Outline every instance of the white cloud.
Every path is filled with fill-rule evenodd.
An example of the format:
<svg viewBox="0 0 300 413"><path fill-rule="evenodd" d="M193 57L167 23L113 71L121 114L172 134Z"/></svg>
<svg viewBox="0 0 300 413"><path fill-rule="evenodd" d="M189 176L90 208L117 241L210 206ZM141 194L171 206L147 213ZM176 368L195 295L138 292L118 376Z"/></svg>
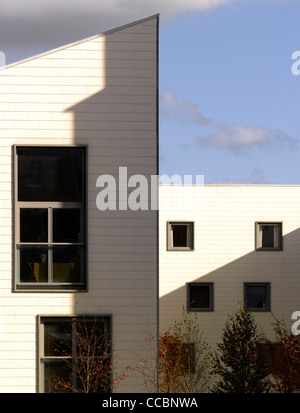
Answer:
<svg viewBox="0 0 300 413"><path fill-rule="evenodd" d="M209 120L200 113L198 109L198 105L188 100L179 100L176 94L171 90L161 93L160 100L160 112L161 118L170 119L180 122L185 123L197 123L203 125L209 124Z"/></svg>
<svg viewBox="0 0 300 413"><path fill-rule="evenodd" d="M126 16L128 13L143 14L145 18L149 14L160 13L165 17L188 11L203 10L209 9L220 5L232 2L234 0L162 0L154 0L150 1L146 0L65 0L25 0L0 0L1 15L8 17L13 16L37 16L46 15L53 12L69 14L74 13L94 14L95 12L99 13L98 18L101 19L101 15L110 15L114 14Z"/></svg>
<svg viewBox="0 0 300 413"><path fill-rule="evenodd" d="M245 154L249 152L249 150L256 148L269 149L279 148L279 146L284 146L290 148L294 147L296 145L297 141L280 131L274 131L262 126L249 127L240 125L230 126L225 123L218 125L216 132L207 137L201 137L197 138L197 141L201 147L225 148L237 154Z"/></svg>
<svg viewBox="0 0 300 413"><path fill-rule="evenodd" d="M99 34L109 30L150 16L159 13L162 21L176 16L180 14L210 9L236 0L144 0L25 0L0 0L0 49L6 54L8 63L28 57L90 36Z"/></svg>

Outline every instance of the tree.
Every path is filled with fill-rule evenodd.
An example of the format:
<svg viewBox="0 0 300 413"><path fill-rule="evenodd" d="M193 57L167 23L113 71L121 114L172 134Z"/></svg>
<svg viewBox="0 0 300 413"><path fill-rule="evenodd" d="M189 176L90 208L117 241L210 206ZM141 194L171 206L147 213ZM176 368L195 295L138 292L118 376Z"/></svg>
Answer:
<svg viewBox="0 0 300 413"><path fill-rule="evenodd" d="M259 333L253 315L243 305L239 304L236 312L228 317L223 333L221 343L217 343L217 351L214 353L212 365L213 365L212 373L217 375L217 380L213 388L213 392L222 393L263 393L269 391L269 384L267 380L267 371L265 367L264 359L259 349L259 345L261 338L261 333Z"/></svg>
<svg viewBox="0 0 300 413"><path fill-rule="evenodd" d="M211 384L210 363L211 362L210 349L199 327L196 314L192 314L188 312L187 316L183 316L182 320L178 322L176 321L171 328L160 336L159 345L159 378L160 392L169 393L199 393L207 392Z"/></svg>
<svg viewBox="0 0 300 413"><path fill-rule="evenodd" d="M266 366L269 372L269 381L271 389L275 392L282 393L300 393L300 344L299 337L293 335L291 331L288 330L284 322L279 320L274 317L273 327L275 335L275 340L272 341L264 337L262 341L262 347L264 351L268 356L265 359Z"/></svg>
<svg viewBox="0 0 300 413"><path fill-rule="evenodd" d="M64 369L67 373L62 376L56 376L51 378L52 388L53 392L97 393L108 393L112 389L118 387L120 381L126 379L126 370L116 377L116 356L111 346L107 331L103 327L102 323L97 323L97 319L91 322L84 319L81 322L74 317L73 322L77 326L70 332L65 333L72 345L65 346L65 340L62 340L56 347L56 351L64 363Z"/></svg>
<svg viewBox="0 0 300 413"><path fill-rule="evenodd" d="M192 393L208 391L211 382L210 367L210 355L209 348L196 320L196 314L193 319L191 313L183 314L182 320L173 324L168 330L161 333L158 337L150 331L147 333L149 345L149 350L146 356L137 355L139 360L135 370L138 371L143 381L144 389L149 392L172 393Z"/></svg>

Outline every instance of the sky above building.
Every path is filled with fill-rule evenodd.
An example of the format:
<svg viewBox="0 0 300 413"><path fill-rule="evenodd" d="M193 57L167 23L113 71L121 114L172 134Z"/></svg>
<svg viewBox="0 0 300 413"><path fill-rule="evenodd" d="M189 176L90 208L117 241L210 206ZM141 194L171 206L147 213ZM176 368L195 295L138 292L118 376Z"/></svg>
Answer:
<svg viewBox="0 0 300 413"><path fill-rule="evenodd" d="M160 151L160 175L204 175L204 183L269 184L300 185L300 42L300 0L148 0L0 0L0 49L8 64L159 13L160 17L159 89L160 111L159 133Z"/></svg>

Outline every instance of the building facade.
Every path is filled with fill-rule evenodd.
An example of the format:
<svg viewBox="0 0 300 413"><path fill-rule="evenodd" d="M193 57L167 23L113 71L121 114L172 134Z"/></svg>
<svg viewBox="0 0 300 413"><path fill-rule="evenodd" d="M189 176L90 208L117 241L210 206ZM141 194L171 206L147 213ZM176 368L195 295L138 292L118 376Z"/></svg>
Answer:
<svg viewBox="0 0 300 413"><path fill-rule="evenodd" d="M118 364L115 368L114 379L125 367L134 365L137 353L145 352L145 334L148 323L155 332L157 327L158 223L156 210L132 210L127 207L127 197L131 189L116 194L116 210L109 210L98 198L106 180L98 177L110 177L118 184L136 173L149 177L158 174L158 114L157 110L158 68L158 15L145 19L5 67L0 72L1 107L0 112L1 202L0 215L1 276L0 281L0 392L48 392L54 389L53 377L58 375L66 378L70 372L63 367L62 360L66 353L55 348L56 343L72 349L81 320L89 325L96 320L96 331L112 343ZM128 377L117 389L123 392L141 392L142 388L138 379L131 372ZM79 386L79 381L73 373L73 386ZM120 177L120 166L127 174Z"/></svg>
<svg viewBox="0 0 300 413"><path fill-rule="evenodd" d="M220 341L228 314L234 314L239 303L244 303L251 307L259 328L272 340L274 316L279 320L283 320L288 328L293 326L292 314L300 309L299 297L300 285L299 271L300 265L299 247L300 243L300 186L254 185L162 185L159 192L160 202L160 244L159 248L160 276L159 290L160 298L160 331L168 329L173 323L187 316L187 310L191 315L197 313L198 325L212 348Z"/></svg>

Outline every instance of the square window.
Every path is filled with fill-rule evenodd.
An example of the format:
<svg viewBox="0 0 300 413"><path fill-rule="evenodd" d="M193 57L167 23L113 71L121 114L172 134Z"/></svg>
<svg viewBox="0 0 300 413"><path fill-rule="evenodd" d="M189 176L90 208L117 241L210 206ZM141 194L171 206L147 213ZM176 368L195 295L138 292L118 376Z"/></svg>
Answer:
<svg viewBox="0 0 300 413"><path fill-rule="evenodd" d="M245 283L245 296L244 298L246 307L254 311L270 311L270 283Z"/></svg>
<svg viewBox="0 0 300 413"><path fill-rule="evenodd" d="M86 290L86 250L85 227L85 162L86 152L84 147L47 147L15 146L15 153L15 218L15 290L43 290Z"/></svg>
<svg viewBox="0 0 300 413"><path fill-rule="evenodd" d="M213 283L187 283L188 291L188 311L213 311Z"/></svg>
<svg viewBox="0 0 300 413"><path fill-rule="evenodd" d="M274 223L256 222L256 250L261 251L278 251L282 250L282 223Z"/></svg>
<svg viewBox="0 0 300 413"><path fill-rule="evenodd" d="M194 250L194 222L168 222L167 227L167 249L170 251L179 251Z"/></svg>

